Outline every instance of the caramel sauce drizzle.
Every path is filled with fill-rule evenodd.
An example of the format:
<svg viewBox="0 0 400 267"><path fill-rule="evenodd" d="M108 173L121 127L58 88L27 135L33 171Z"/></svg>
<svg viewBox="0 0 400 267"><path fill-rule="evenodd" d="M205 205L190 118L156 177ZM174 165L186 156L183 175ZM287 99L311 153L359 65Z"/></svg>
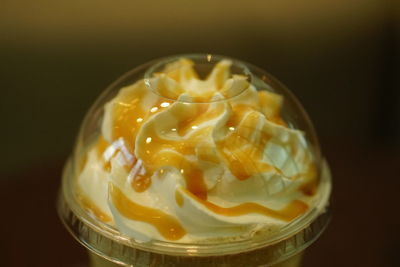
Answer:
<svg viewBox="0 0 400 267"><path fill-rule="evenodd" d="M98 158L100 159L102 158L105 151L109 146L110 144L106 141L102 135L98 138L98 140L96 146L96 150Z"/></svg>
<svg viewBox="0 0 400 267"><path fill-rule="evenodd" d="M308 196L312 196L316 194L318 186L317 181L316 179L313 179L309 181L300 186L300 188L299 188L303 193L304 194Z"/></svg>
<svg viewBox="0 0 400 267"><path fill-rule="evenodd" d="M123 99L119 99L119 102L115 103L112 111L113 117L112 119L113 123L112 139L115 140L123 138L127 148L131 155L134 155L135 138L142 124L151 116L163 109L162 103L170 103L172 101L159 99L150 110L144 110L141 106L141 102L148 90L143 81L142 80L138 86L137 90L133 90L125 95Z"/></svg>
<svg viewBox="0 0 400 267"><path fill-rule="evenodd" d="M141 175L135 176L132 182L132 186L136 192L144 192L151 184L151 176L147 174L145 175Z"/></svg>
<svg viewBox="0 0 400 267"><path fill-rule="evenodd" d="M124 145L133 161L126 160L124 166L128 173L131 171L134 165L138 163L138 162L134 154L135 140L137 133L144 122L150 117L165 108L168 107L171 101L159 99L150 110L146 111L142 108L140 102L144 97L148 90L141 81L139 85L134 85L137 89L124 95L124 98L119 98L117 102L113 104L112 117L113 126L112 133L112 140L115 142L111 144L106 141L103 136L100 136L96 146L98 157L104 160L104 167L106 171L110 172L111 168L110 160L105 160L102 157L106 149L111 146L115 145L117 140L122 139L124 143ZM136 192L143 192L151 185L151 174L146 172L145 168L141 167L142 173L135 175L132 181L132 186ZM114 154L121 149L116 146L116 150Z"/></svg>
<svg viewBox="0 0 400 267"><path fill-rule="evenodd" d="M125 100L114 105L113 116L113 124L112 139L116 140L119 138L123 138L126 144L126 147L133 156L134 152L134 138L136 135L140 125L136 121L140 118L144 120L145 115L146 115L138 105L140 105L140 94L138 97L130 99L129 98Z"/></svg>
<svg viewBox="0 0 400 267"><path fill-rule="evenodd" d="M82 172L86 166L88 158L88 155L86 151L80 158L78 162L78 169L79 173L83 173Z"/></svg>
<svg viewBox="0 0 400 267"><path fill-rule="evenodd" d="M144 192L151 184L151 174L145 170L145 169L141 160L135 160L135 162L132 167L131 166L129 170L126 170L129 172L129 176L133 177L131 184L133 188L136 192Z"/></svg>
<svg viewBox="0 0 400 267"><path fill-rule="evenodd" d="M183 207L184 201L182 194L177 190L175 192L175 197L176 203L179 205L177 206Z"/></svg>
<svg viewBox="0 0 400 267"><path fill-rule="evenodd" d="M201 199L207 199L207 188L204 181L203 172L196 162L192 162L186 159L183 155L193 155L196 153L195 148L201 141L205 135L210 134L211 129L209 127L205 127L196 131L189 137L183 140L173 140L165 139L157 135L154 127L148 129L148 135L147 140L143 146L144 153L140 156L146 166L148 171L152 173L161 167L166 166L170 166L174 167L180 171L185 179L187 185L187 189ZM197 108L196 115L191 119L185 120L179 123L177 132L180 136L186 134L188 130L206 121L212 120L218 116L223 112L223 108L218 108L208 112L207 112L209 105L198 105ZM203 153L203 159L207 159L207 155ZM168 148L176 152L174 152L167 150Z"/></svg>
<svg viewBox="0 0 400 267"><path fill-rule="evenodd" d="M141 106L141 102L148 90L144 85L142 80L135 90L128 92L115 103L112 112L112 140L116 141L122 138L127 149L134 159L123 167L133 176L132 187L137 192L144 192L151 184L151 177L155 171L164 166L172 166L179 170L185 179L187 193L208 209L218 214L226 216L237 216L254 213L270 216L285 221L290 221L302 214L308 209L308 205L299 200L294 200L281 210L272 210L256 203L250 202L227 208L219 206L207 201L207 189L204 179L204 175L197 161L193 162L185 158L185 155L196 155L199 159L220 164L220 159L206 146L202 146L201 142L205 135L210 134L212 128L204 127L196 131L189 137L183 140L170 140L158 136L154 127L149 128L146 142L142 144L144 153L140 157L139 161L134 155L134 149L136 136L142 124L150 117L169 105L172 101L159 101L149 110L144 110ZM261 129L258 137L248 140L253 134L260 115L247 105L231 103L232 113L225 127L234 130L223 140L216 142L216 148L219 154L232 173L241 181L263 172L272 171L280 172L276 168L262 161L264 147L272 137L267 131ZM129 199L115 186L111 185L111 194L112 200L117 209L126 217L135 220L146 222L154 226L165 239L172 240L178 240L187 233L175 218L159 210L150 208L137 204ZM210 111L210 104L198 104L195 115L186 120L179 122L176 130L178 135L183 137L192 129L205 122L215 118L224 112L224 105L218 105ZM286 127L286 123L280 118L280 99L262 91L258 93L261 105L271 105L266 115L269 120ZM182 73L172 67L167 75L178 82L182 77L189 79L198 76L189 65L187 69ZM82 204L104 222L112 219L104 214L90 201L82 198ZM101 136L96 145L97 153L100 159L110 144ZM301 189L305 194L315 194L314 181L303 185ZM181 208L184 204L184 199L180 192L175 191L175 201ZM210 74L216 76L220 87L225 79L223 71ZM194 101L206 100L209 96L193 96ZM110 171L111 166L109 160L104 162L104 169ZM162 90L168 90L164 84ZM179 92L180 87L173 89ZM244 119L248 112L252 113Z"/></svg>
<svg viewBox="0 0 400 267"><path fill-rule="evenodd" d="M98 140L96 146L96 150L98 159L104 162L103 165L103 169L108 172L112 171L111 170L111 163L103 158L103 155L105 151L110 145L104 138L102 135L98 138Z"/></svg>
<svg viewBox="0 0 400 267"><path fill-rule="evenodd" d="M132 220L140 221L148 223L154 226L165 239L170 240L177 240L183 237L186 233L186 232L177 220L173 217L159 210L143 206L136 203L127 198L123 192L117 187L111 184L110 192L112 201L117 209L126 217Z"/></svg>
<svg viewBox="0 0 400 267"><path fill-rule="evenodd" d="M294 200L289 203L286 207L281 210L276 210L270 209L259 204L250 202L243 203L236 206L230 207L222 207L215 204L209 201L198 198L197 196L186 190L189 195L207 208L215 213L225 216L237 216L246 215L251 213L255 213L271 217L285 221L290 221L294 219L304 213L308 210L308 205L300 200Z"/></svg>
<svg viewBox="0 0 400 267"><path fill-rule="evenodd" d="M299 187L299 190L303 192L303 194L307 195L308 196L312 196L316 194L318 187L318 180L316 179L317 175L317 171L315 165L316 164L311 164L307 165L309 166L308 170L303 174L299 174L302 175L304 177L306 177L306 181Z"/></svg>
<svg viewBox="0 0 400 267"><path fill-rule="evenodd" d="M78 194L77 199L78 197L78 200L84 208L85 209L92 212L95 216L95 217L101 221L106 223L111 221L113 219L110 217L102 211L101 210L100 208L89 199L82 194Z"/></svg>
<svg viewBox="0 0 400 267"><path fill-rule="evenodd" d="M216 142L217 148L223 157L231 172L238 180L245 180L256 174L269 171L278 171L276 168L262 161L263 155L263 150L266 144L273 136L262 130L259 131L259 137L254 140L248 140L254 132L254 127L260 118L258 113L249 111L248 107L237 106L232 109L233 114L227 123L227 126L235 128L236 129L223 140ZM251 112L246 118L242 119L247 112ZM240 121L241 125L237 125Z"/></svg>

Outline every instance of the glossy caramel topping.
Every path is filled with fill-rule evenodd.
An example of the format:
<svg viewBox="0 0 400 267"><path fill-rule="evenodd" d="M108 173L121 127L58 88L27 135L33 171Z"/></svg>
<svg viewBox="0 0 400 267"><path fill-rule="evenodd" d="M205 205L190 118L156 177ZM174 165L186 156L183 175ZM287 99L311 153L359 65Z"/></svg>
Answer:
<svg viewBox="0 0 400 267"><path fill-rule="evenodd" d="M109 146L110 144L105 140L103 136L100 136L98 139L96 146L96 149L97 155L99 159L103 159L103 155L105 151Z"/></svg>
<svg viewBox="0 0 400 267"><path fill-rule="evenodd" d="M269 133L261 130L257 132L258 136L256 138L251 136L256 132L254 130L260 118L260 114L256 112L251 112L246 107L239 106L235 109L233 109L233 113L231 117L228 121L229 128L235 129L226 138L216 143L219 151L223 156L228 167L233 175L235 175L237 179L242 180L248 179L254 175L269 171L277 170L274 167L262 161L263 159L263 151L266 144L272 137ZM243 120L244 113L249 113ZM239 125L235 124L239 122L241 123Z"/></svg>
<svg viewBox="0 0 400 267"><path fill-rule="evenodd" d="M169 105L171 102L167 100L163 101L159 99L150 110L144 110L140 103L143 100L145 95L149 93L148 89L141 80L140 84L134 85L138 89L129 91L114 104L113 109L113 126L112 137L114 141L120 138L123 139L129 152L134 156L134 144L137 133L143 123L150 117Z"/></svg>
<svg viewBox="0 0 400 267"><path fill-rule="evenodd" d="M248 202L240 204L236 206L230 207L221 207L208 201L197 198L196 196L187 191L188 194L202 204L207 208L212 211L220 215L227 216L239 216L248 214L253 213L261 214L267 216L285 221L290 221L303 214L307 211L309 205L299 200L294 200L287 205L284 209L278 210L274 210L263 206L256 203Z"/></svg>
<svg viewBox="0 0 400 267"><path fill-rule="evenodd" d="M132 186L136 192L144 192L151 184L151 176L148 174L141 175L139 174L134 177L132 181Z"/></svg>
<svg viewBox="0 0 400 267"><path fill-rule="evenodd" d="M118 98L119 101L113 104L112 111L113 116L112 120L113 124L112 133L112 137L113 143L111 144L105 140L103 136L100 136L97 145L97 152L99 156L104 162L104 169L109 172L111 169L111 157L115 155L117 151L125 150L129 154L128 156L123 153L125 160L123 163L126 170L129 173L137 162L137 160L134 154L135 140L137 133L144 122L150 117L170 105L171 101L158 99L150 109L146 111L142 108L141 103L144 97L148 92L142 81L138 84L134 85L136 90L131 90L126 92L123 97ZM145 174L138 174L132 181L132 186L136 192L143 192L151 185L151 176L150 172ZM104 152L111 146L114 146L114 153L107 160L103 156Z"/></svg>
<svg viewBox="0 0 400 267"><path fill-rule="evenodd" d="M182 195L177 189L175 192L175 198L176 202L178 205L178 206L182 207L184 203L184 200Z"/></svg>
<svg viewBox="0 0 400 267"><path fill-rule="evenodd" d="M280 115L282 97L276 94L263 91L249 94L256 99L254 103L245 104L246 99L242 102L228 101L223 104L201 103L176 104L166 116L159 118L176 121L175 128L165 129L162 121L149 120L153 115L170 106L171 100L163 101L153 96L142 80L130 90L126 90L117 97L112 106L112 141L123 140L123 144L133 160L127 160L124 166L129 174L131 185L136 192L143 192L152 184L151 178L156 171L162 171L165 166L174 167L184 177L188 193L210 210L223 216L238 216L252 213L256 213L286 221L290 221L306 211L308 207L303 201L295 200L282 210L272 210L256 203L250 202L227 208L218 206L207 200L207 189L200 161L216 164L224 164L237 179L242 180L267 172L283 173L276 167L264 161L266 145L275 137L275 132L265 123L265 119L287 128ZM179 65L174 63L168 66L164 73L156 74L156 80L147 80L148 86L156 85L156 89L159 94L175 99L184 92L195 102L209 101L213 94L223 87L227 79L229 64L223 63L213 70L205 81L193 80L198 78L189 61L180 61ZM172 240L181 238L170 233L180 233L184 236L184 231L175 219L160 211L145 207L131 201L117 187L112 188L112 198L116 208L128 218L147 222L155 226L166 239ZM225 126L226 134L223 138L216 140L212 136L215 124L203 125L221 116L225 112L230 114ZM103 154L110 145L104 139L100 138L97 146L98 154ZM307 182L301 188L304 194L313 194L315 190L315 183ZM298 145L294 143L289 144L274 140L277 145L287 146L291 154L297 153ZM141 143L135 154L135 142L140 129L145 122L146 126L141 133ZM184 199L180 192L175 191L176 204L183 207ZM165 224L154 216L160 216L169 221ZM109 168L109 161L105 162L105 169ZM197 91L193 89L194 84L199 87Z"/></svg>
<svg viewBox="0 0 400 267"><path fill-rule="evenodd" d="M141 119L143 120L146 114L140 106L141 95L130 95L122 102L117 103L114 105L113 116L113 128L112 137L114 141L121 137L123 138L126 144L126 147L131 154L135 153L134 152L134 139L140 126L140 122L137 121Z"/></svg>
<svg viewBox="0 0 400 267"><path fill-rule="evenodd" d="M85 168L87 163L88 157L87 153L84 153L81 157L78 162L79 165L78 170L80 174L84 169Z"/></svg>
<svg viewBox="0 0 400 267"><path fill-rule="evenodd" d="M111 185L110 192L112 201L116 207L122 215L132 220L140 221L148 223L155 227L158 231L165 239L170 240L177 240L183 237L186 233L186 232L177 220L173 217L159 210L143 206L136 203L127 198L117 186Z"/></svg>
<svg viewBox="0 0 400 267"><path fill-rule="evenodd" d="M183 158L178 160L174 158L169 159L167 163L159 158L166 159L157 153L161 150L168 149L176 151L184 155L195 154L195 149L196 139L200 139L203 135L205 130L201 130L195 134L189 139L181 141L170 140L164 139L158 136L154 129L149 134L143 146L145 146L146 154L142 155L141 160L147 165L143 170L147 173L134 178L132 182L133 188L138 192L142 192L147 189L151 182L151 176L157 169L163 166L173 166L180 170L184 176L190 190L195 194L202 198L206 198L206 189L202 175L202 171L191 163L187 162ZM136 105L118 105L114 112L121 112L115 115L118 119L114 128L114 138L121 137L126 141L130 138L135 139L139 127L131 127L132 123L128 124L128 119L124 118L130 114L134 122L136 117L133 117L133 114L140 115L140 122L144 122L149 116L140 111ZM213 116L216 116L216 111L211 112L209 116L204 115L207 105L200 105L198 111L198 120L191 120L183 123L177 128L178 133L182 134L190 128L196 126L192 123L199 123L209 119ZM162 108L168 107L169 102L163 102L149 110L154 114ZM131 146L130 152L134 145L127 142L127 146ZM130 172L131 166L128 166L127 171ZM135 104L137 98L132 97ZM179 166L183 163L183 167Z"/></svg>
<svg viewBox="0 0 400 267"><path fill-rule="evenodd" d="M100 208L99 208L89 199L82 194L78 194L77 196L78 200L81 204L83 208L87 210L92 212L95 216L98 219L103 222L110 222L112 219L106 214L102 212Z"/></svg>
<svg viewBox="0 0 400 267"><path fill-rule="evenodd" d="M99 160L103 162L103 169L108 172L112 171L111 170L111 165L110 161L105 159L104 157L104 153L106 150L110 145L104 138L102 135L98 138L98 140L96 145L96 149L97 155Z"/></svg>
<svg viewBox="0 0 400 267"><path fill-rule="evenodd" d="M235 75L230 72L231 61L220 61L206 79L199 78L190 61L180 60L169 65L163 71L125 88L107 105L102 128L102 134L95 145L98 160L90 154L89 162L101 163L110 174L105 174L99 167L87 169L96 171L95 175L104 175L106 179L99 190L86 190L93 199L100 200L101 206L111 205L115 226L123 232L128 227L138 227L132 231L126 231L128 235L139 240L145 236L154 239L180 240L186 233L183 224L193 231L181 241L195 240L203 234L216 230L215 236L220 237L217 227L229 233L231 227L243 222L244 235L248 226L263 225L273 228L292 220L305 213L309 208L303 200L310 200L307 196L314 195L317 189L316 175L310 168L312 157L302 132L288 127L281 117L282 96L271 92L257 91L245 75ZM113 220L89 201L82 197L81 204L102 221ZM280 206L267 206L269 197ZM87 181L80 184L86 189L94 184ZM90 179L91 175L85 171L82 179ZM231 233L237 235L236 229ZM199 66L199 70L207 69Z"/></svg>
<svg viewBox="0 0 400 267"><path fill-rule="evenodd" d="M306 195L311 196L315 195L317 192L318 187L317 172L315 165L311 163L307 165L309 166L306 172L306 173L301 174L301 176L305 177L305 182L301 185L299 189Z"/></svg>
<svg viewBox="0 0 400 267"><path fill-rule="evenodd" d="M206 146L201 147L200 143L207 131L197 132L189 139L178 141L159 137L153 127L147 135L146 143L144 143L146 154L140 156L144 163L147 174L132 181L132 185L136 191L141 192L152 182L150 178L153 172L166 164L177 168L184 176L189 190L201 198L206 199L206 188L203 178L203 173L196 163L185 160L183 156L188 155L196 155L202 160L219 163L218 157ZM224 157L227 164L233 175L242 180L247 179L256 174L275 169L262 161L263 149L270 137L265 133L257 143L251 142L246 139L256 127L258 116L250 116L242 126L224 140L217 143L217 148ZM159 107L152 107L148 113L140 106L140 101L144 96L146 91L142 84L136 85L136 89L124 95L115 106L113 110L113 139L123 138L129 151L133 156L134 146L134 141L141 124L147 120L149 116L159 111ZM169 90L179 94L183 92L177 82L182 82L197 78L197 74L193 71L191 62L185 60L168 65L164 74L158 74L157 90L165 95ZM176 131L180 136L185 136L190 130L195 129L200 125L217 117L223 113L226 106L218 105L209 111L210 104L195 104L195 114L179 121ZM272 106L268 111L273 118L279 118L280 98L270 93L259 92L260 104ZM233 105L233 113L226 126L234 129L242 120L245 114L253 110L250 106L242 104ZM212 78L216 84L216 89L221 88L226 78L228 65L220 63L207 78ZM159 152L168 149L178 152L182 155L179 161L171 159L167 162L161 162ZM178 118L183 115L179 114L172 114ZM200 147L196 152L195 147ZM192 98L197 97L192 94Z"/></svg>
<svg viewBox="0 0 400 267"><path fill-rule="evenodd" d="M317 181L318 180L314 179L301 185L299 189L303 192L303 194L310 196L312 196L316 194L318 186Z"/></svg>
<svg viewBox="0 0 400 267"><path fill-rule="evenodd" d="M250 107L246 105L242 104L231 105L232 111L232 112L226 124L227 127L235 127L240 123L244 116L247 112L251 112L253 109Z"/></svg>
<svg viewBox="0 0 400 267"><path fill-rule="evenodd" d="M188 190L200 198L206 199L207 195L207 188L204 181L203 172L199 166L197 161L190 161L184 157L188 155L195 155L197 146L204 140L204 137L210 134L211 128L205 127L198 129L198 125L204 122L215 118L223 112L222 108L214 109L208 112L208 105L198 105L196 115L193 119L181 121L177 127L176 132L181 135L186 134L189 129L197 129L190 136L183 139L174 140L160 137L155 130L154 125L148 128L146 134L147 137L143 145L143 152L140 156L146 166L148 172L153 173L160 168L164 166L171 166L179 170L185 179ZM212 155L205 153L203 148L203 151L196 151L202 155L202 159L205 160L209 158L214 161L217 160Z"/></svg>

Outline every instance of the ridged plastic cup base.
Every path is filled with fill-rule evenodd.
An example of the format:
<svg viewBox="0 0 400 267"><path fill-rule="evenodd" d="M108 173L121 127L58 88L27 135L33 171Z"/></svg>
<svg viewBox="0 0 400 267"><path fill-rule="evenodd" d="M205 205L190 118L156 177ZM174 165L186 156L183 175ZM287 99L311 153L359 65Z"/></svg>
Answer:
<svg viewBox="0 0 400 267"><path fill-rule="evenodd" d="M139 243L122 235L115 229L110 226L100 222L89 215L78 203L74 195L71 174L71 167L68 163L64 171L62 188L58 200L58 212L62 221L71 234L92 253L98 255L97 257L92 256L92 267L104 266L161 267L205 267L227 267L231 266L240 267L272 266L277 267L299 267L302 252L319 237L329 222L330 214L327 205L331 188L331 182L330 173L327 165L324 163L320 183L320 193L321 197L318 201L317 207L304 216L291 223L280 232L268 237L258 236L243 241L208 244L185 244L162 242Z"/></svg>
<svg viewBox="0 0 400 267"><path fill-rule="evenodd" d="M90 267L121 267L121 265L116 263L114 263L93 253L94 252L89 252L90 262ZM301 266L301 262L303 255L302 251L301 253L297 254L282 262L274 265L270 267L299 267ZM234 264L236 263L231 263L228 265L220 265L223 266L238 266Z"/></svg>

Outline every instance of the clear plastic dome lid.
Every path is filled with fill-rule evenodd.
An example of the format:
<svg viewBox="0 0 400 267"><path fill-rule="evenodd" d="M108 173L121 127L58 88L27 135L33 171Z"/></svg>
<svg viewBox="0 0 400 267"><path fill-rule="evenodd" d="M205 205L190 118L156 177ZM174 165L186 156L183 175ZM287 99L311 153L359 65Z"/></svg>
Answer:
<svg viewBox="0 0 400 267"><path fill-rule="evenodd" d="M130 71L115 82L98 98L84 119L71 162L70 173L66 187L71 188L71 195L88 223L106 231L111 236L134 243L139 246L146 244L205 244L239 242L266 234L272 237L297 221L302 220L314 212L320 213L326 204L327 194L323 192L325 201L321 202L320 185L322 165L319 146L313 126L303 108L291 92L269 74L254 66L229 57L205 55L181 55L155 60Z"/></svg>

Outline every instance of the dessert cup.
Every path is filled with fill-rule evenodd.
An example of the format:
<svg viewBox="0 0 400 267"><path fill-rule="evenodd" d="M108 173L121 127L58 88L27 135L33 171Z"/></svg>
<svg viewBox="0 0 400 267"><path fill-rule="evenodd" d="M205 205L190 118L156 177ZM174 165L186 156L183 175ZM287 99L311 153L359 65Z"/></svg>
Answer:
<svg viewBox="0 0 400 267"><path fill-rule="evenodd" d="M312 188L305 188L304 191L313 191L312 202L308 210L278 229L261 228L248 235L244 235L237 238L223 237L216 239L182 242L155 239L141 240L126 234L113 223L108 223L104 218L103 214L82 201L77 183L78 178L87 161L87 153L99 137L105 114L105 103L115 98L121 88L143 79L150 90L166 101L179 101L170 96L160 95L156 84L148 82L152 77L163 70L167 64L186 57L194 62L196 70L200 76L205 76L216 63L227 58L222 56L197 54L174 56L153 61L139 67L126 74L110 86L98 99L90 109L82 125L73 154L66 164L63 173L62 184L58 198L57 209L62 222L75 239L89 250L91 266L95 267L108 266L132 266L136 267L155 266L233 266L242 267L260 266L297 267L301 265L301 259L305 249L317 239L326 227L330 219L329 201L331 186L331 179L328 165L320 154L318 141L312 125L306 113L292 93L268 73L250 64L232 59L231 74L243 76L259 90L264 90L280 94L284 100L281 111L281 115L286 127L300 130L305 133L307 148L311 153L315 167L315 183ZM199 98L199 103L189 103L196 105L208 104L216 100Z"/></svg>

